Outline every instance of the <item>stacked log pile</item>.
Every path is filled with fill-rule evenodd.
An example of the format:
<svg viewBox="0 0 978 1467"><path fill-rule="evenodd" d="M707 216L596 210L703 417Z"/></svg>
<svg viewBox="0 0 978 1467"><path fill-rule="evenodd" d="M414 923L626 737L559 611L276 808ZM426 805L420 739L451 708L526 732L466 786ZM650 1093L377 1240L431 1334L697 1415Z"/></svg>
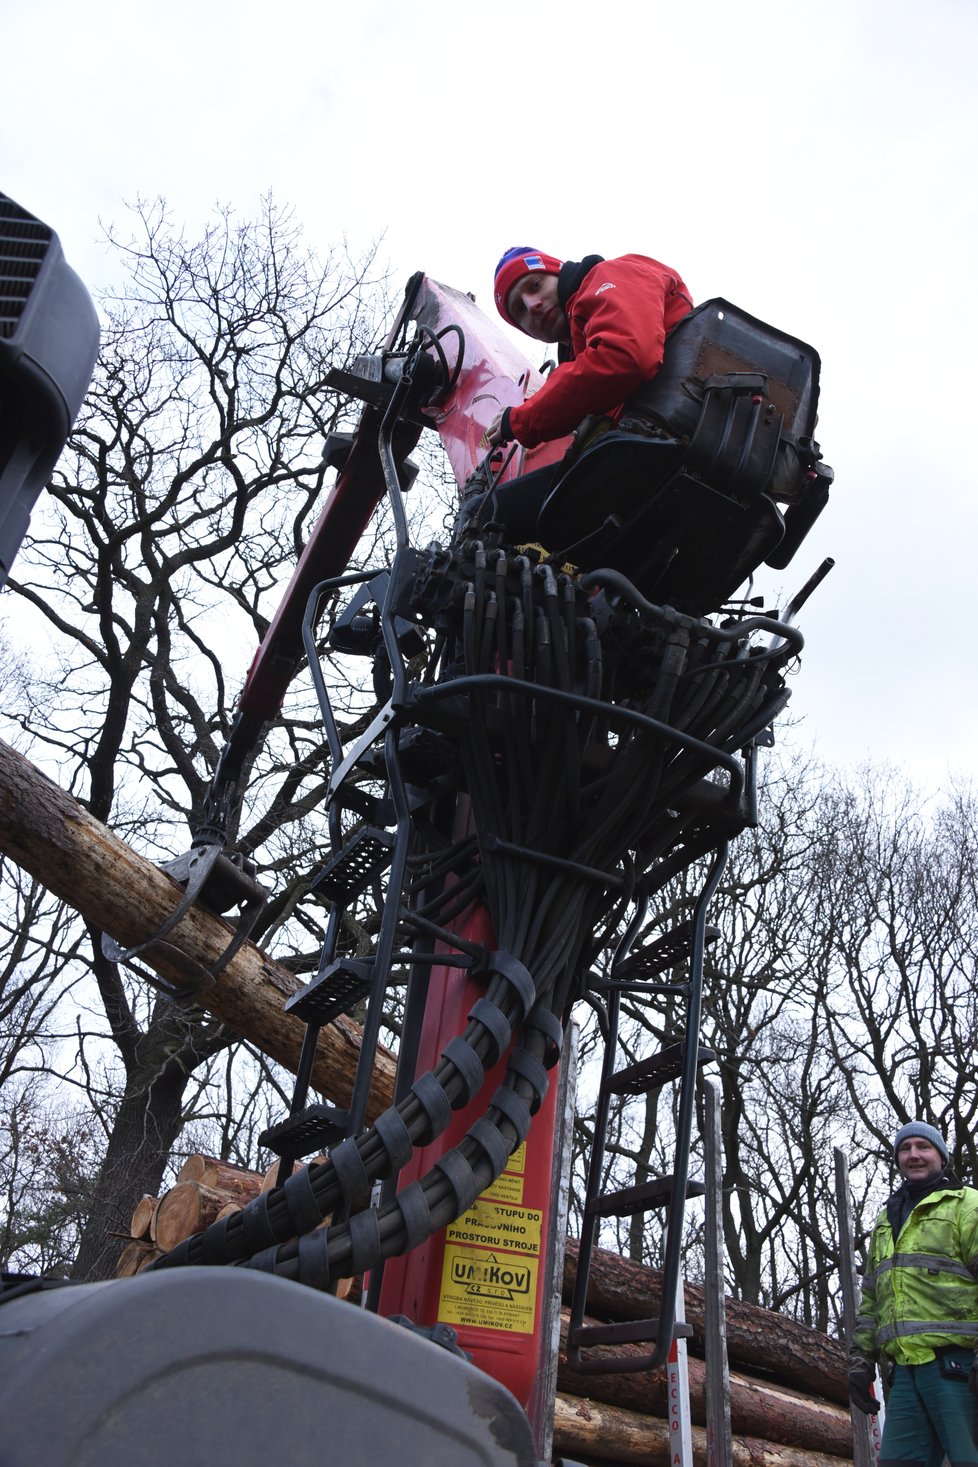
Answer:
<svg viewBox="0 0 978 1467"><path fill-rule="evenodd" d="M176 1184L159 1199L149 1196L141 1198L133 1212L130 1227L131 1236L120 1257L116 1277L133 1276L184 1239L238 1210L261 1192L269 1190L277 1183L277 1162L264 1175L200 1154L193 1154L185 1161L178 1174Z"/></svg>
<svg viewBox="0 0 978 1467"><path fill-rule="evenodd" d="M839 1467L839 1459L852 1459L852 1440L847 1398L845 1352L840 1343L770 1311L727 1300L726 1316L735 1467ZM555 1452L598 1467L671 1463L674 1449L668 1428L665 1373L648 1371L614 1375L581 1375L571 1370L565 1352L567 1311L563 1311L555 1425ZM588 1310L595 1320L606 1321L658 1317L661 1294L659 1273L603 1250L596 1250L590 1275ZM704 1301L702 1288L685 1286L686 1317L694 1332L687 1345L694 1457L697 1467L707 1462L704 1343ZM576 1262L576 1243L569 1241L563 1283L565 1304L570 1302ZM614 1354L647 1354L649 1346L617 1346Z"/></svg>

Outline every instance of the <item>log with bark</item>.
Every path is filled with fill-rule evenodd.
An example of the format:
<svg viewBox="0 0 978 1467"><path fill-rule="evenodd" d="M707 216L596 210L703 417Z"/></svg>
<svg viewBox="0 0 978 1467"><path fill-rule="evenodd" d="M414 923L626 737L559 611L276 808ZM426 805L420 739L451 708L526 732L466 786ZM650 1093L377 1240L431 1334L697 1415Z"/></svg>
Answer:
<svg viewBox="0 0 978 1467"><path fill-rule="evenodd" d="M177 1175L177 1183L192 1181L226 1194L228 1202L239 1199L246 1202L257 1195L262 1188L263 1174L246 1168L199 1153L193 1153L184 1161Z"/></svg>
<svg viewBox="0 0 978 1467"><path fill-rule="evenodd" d="M116 1264L115 1275L118 1278L132 1277L151 1261L160 1255L160 1251L149 1240L133 1238L123 1249Z"/></svg>
<svg viewBox="0 0 978 1467"><path fill-rule="evenodd" d="M670 1428L665 1420L559 1392L555 1405L554 1452L610 1467L622 1467L626 1464L644 1464L648 1467L668 1467L673 1458L675 1443L670 1440ZM733 1467L839 1467L839 1458L821 1452L780 1445L738 1434L733 1437ZM694 1467L707 1467L707 1433L702 1427L693 1426L692 1431Z"/></svg>
<svg viewBox="0 0 978 1467"><path fill-rule="evenodd" d="M150 938L173 911L182 893L178 885L152 862L139 855L12 748L0 740L0 849L56 896L76 908L90 925L108 933L125 948ZM305 1026L283 1010L284 1002L303 986L297 976L246 942L200 1001L200 1005L279 1063L295 1071ZM176 988L191 988L227 947L233 931L223 919L197 904L185 916L164 943L141 954L139 960ZM353 1021L342 1016L321 1031L312 1083L320 1093L344 1105L350 1098L362 1031ZM378 1049L369 1106L371 1119L392 1102L395 1059L386 1049Z"/></svg>
<svg viewBox="0 0 978 1467"><path fill-rule="evenodd" d="M179 1182L164 1194L156 1211L154 1226L154 1241L161 1250L168 1251L186 1238L210 1225L229 1201L240 1206L236 1199L229 1199L225 1193L193 1181Z"/></svg>
<svg viewBox="0 0 978 1467"><path fill-rule="evenodd" d="M159 1199L149 1194L144 1194L136 1206L131 1216L130 1231L133 1240L147 1240L151 1238L152 1225Z"/></svg>
<svg viewBox="0 0 978 1467"><path fill-rule="evenodd" d="M282 1160L276 1160L267 1170L260 1179L260 1191L264 1193L273 1190L278 1184L279 1169L282 1165ZM328 1159L323 1153L316 1156L304 1159L301 1165L306 1166L312 1166L324 1163Z"/></svg>
<svg viewBox="0 0 978 1467"><path fill-rule="evenodd" d="M223 1182L220 1188L194 1180L181 1180L161 1198L154 1214L154 1239L156 1246L152 1251L152 1258L158 1257L191 1235L236 1212L253 1197L274 1187L280 1162L276 1162L264 1176L203 1157L193 1157L190 1166L181 1167L181 1177L186 1170ZM337 1279L335 1289L336 1297L346 1299L354 1289L354 1278ZM332 1218L328 1213L319 1226L327 1227ZM137 1267L129 1267L133 1273L152 1259L148 1258ZM236 1185L238 1195L228 1196ZM317 1157L314 1162L323 1161L324 1157Z"/></svg>
<svg viewBox="0 0 978 1467"><path fill-rule="evenodd" d="M850 1412L831 1402L812 1398L790 1388L730 1370L730 1404L733 1431L767 1441L818 1451L848 1460L853 1455ZM575 1372L567 1362L566 1337L569 1310L561 1311L561 1339L558 1368L558 1388L563 1392L653 1416L666 1417L668 1410L666 1374L663 1370L589 1376ZM688 1369L691 1420L700 1426L706 1423L706 1373L703 1361L689 1354ZM588 1350L588 1355L612 1354L637 1358L648 1354L649 1346L624 1344L609 1351L604 1349Z"/></svg>
<svg viewBox="0 0 978 1467"><path fill-rule="evenodd" d="M732 1363L762 1372L809 1395L848 1405L846 1353L843 1344L777 1313L728 1299L726 1305L728 1355ZM600 1320L630 1320L658 1316L661 1297L661 1274L604 1249L595 1249L589 1278L588 1311ZM688 1282L685 1286L685 1314L693 1329L692 1348L703 1353L704 1290ZM577 1241L568 1240L564 1269L564 1299L570 1300L577 1257Z"/></svg>

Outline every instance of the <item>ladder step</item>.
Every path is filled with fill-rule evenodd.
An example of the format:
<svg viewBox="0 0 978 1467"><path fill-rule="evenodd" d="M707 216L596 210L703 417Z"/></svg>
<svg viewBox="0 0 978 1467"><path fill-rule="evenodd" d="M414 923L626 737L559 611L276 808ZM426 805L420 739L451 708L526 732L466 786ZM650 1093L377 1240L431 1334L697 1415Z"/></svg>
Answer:
<svg viewBox="0 0 978 1467"><path fill-rule="evenodd" d="M312 883L311 889L337 905L344 906L365 892L375 878L383 872L391 862L394 835L377 827L365 826L359 829L349 843L324 866Z"/></svg>
<svg viewBox="0 0 978 1467"><path fill-rule="evenodd" d="M604 1324L582 1325L570 1331L568 1341L569 1345L580 1348L592 1345L653 1342L659 1338L660 1320L650 1319ZM676 1321L673 1327L673 1338L691 1338L693 1334L692 1326L682 1321Z"/></svg>
<svg viewBox="0 0 978 1467"><path fill-rule="evenodd" d="M264 1130L258 1137L258 1145L273 1151L280 1156L301 1157L329 1149L345 1138L348 1111L326 1104L318 1103L309 1106L302 1112Z"/></svg>
<svg viewBox="0 0 978 1467"><path fill-rule="evenodd" d="M588 1203L585 1209L585 1216L612 1217L625 1217L669 1205L673 1199L673 1177L654 1178L624 1189L599 1196ZM705 1193L705 1184L696 1180L687 1180L685 1198L700 1196Z"/></svg>
<svg viewBox="0 0 978 1467"><path fill-rule="evenodd" d="M683 1070L683 1043L676 1043L610 1076L603 1086L604 1093L620 1095L643 1095L679 1077ZM697 1065L702 1066L716 1059L716 1052L702 1045L697 1048Z"/></svg>
<svg viewBox="0 0 978 1467"><path fill-rule="evenodd" d="M608 981L610 985L617 987L626 980L650 980L686 961L690 955L692 944L692 921L687 919L648 945L627 955L617 967L613 969ZM709 925L704 932L705 944L710 945L720 937L720 929Z"/></svg>
<svg viewBox="0 0 978 1467"><path fill-rule="evenodd" d="M284 1009L308 1024L323 1026L353 1007L368 995L372 987L373 958L354 959L342 958L335 961L307 985L289 999Z"/></svg>

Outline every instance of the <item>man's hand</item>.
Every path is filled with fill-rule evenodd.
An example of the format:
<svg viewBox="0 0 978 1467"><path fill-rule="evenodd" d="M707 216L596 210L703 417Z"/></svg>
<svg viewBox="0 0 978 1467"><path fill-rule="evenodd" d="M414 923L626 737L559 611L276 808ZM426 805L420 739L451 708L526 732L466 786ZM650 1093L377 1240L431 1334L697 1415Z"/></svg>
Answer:
<svg viewBox="0 0 978 1467"><path fill-rule="evenodd" d="M483 438L483 443L486 447L493 448L502 443L511 441L512 435L509 425L509 408L504 408L499 412L486 429Z"/></svg>
<svg viewBox="0 0 978 1467"><path fill-rule="evenodd" d="M871 1390L875 1377L875 1365L868 1360L856 1357L851 1360L848 1377L848 1386L850 1402L866 1415L874 1415L880 1410L880 1402L872 1395Z"/></svg>

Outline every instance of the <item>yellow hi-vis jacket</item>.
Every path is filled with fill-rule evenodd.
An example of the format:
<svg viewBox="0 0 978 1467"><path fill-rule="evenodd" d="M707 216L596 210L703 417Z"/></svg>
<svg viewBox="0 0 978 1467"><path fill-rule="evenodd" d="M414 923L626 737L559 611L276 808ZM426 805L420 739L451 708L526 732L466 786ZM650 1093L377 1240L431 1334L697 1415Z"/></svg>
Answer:
<svg viewBox="0 0 978 1467"><path fill-rule="evenodd" d="M864 1280L851 1352L874 1361L884 1355L902 1365L922 1364L933 1359L938 1348L975 1348L978 1324L978 1191L968 1187L938 1189L922 1197L908 1216L896 1240L885 1208L878 1216L869 1243L869 1271Z"/></svg>

